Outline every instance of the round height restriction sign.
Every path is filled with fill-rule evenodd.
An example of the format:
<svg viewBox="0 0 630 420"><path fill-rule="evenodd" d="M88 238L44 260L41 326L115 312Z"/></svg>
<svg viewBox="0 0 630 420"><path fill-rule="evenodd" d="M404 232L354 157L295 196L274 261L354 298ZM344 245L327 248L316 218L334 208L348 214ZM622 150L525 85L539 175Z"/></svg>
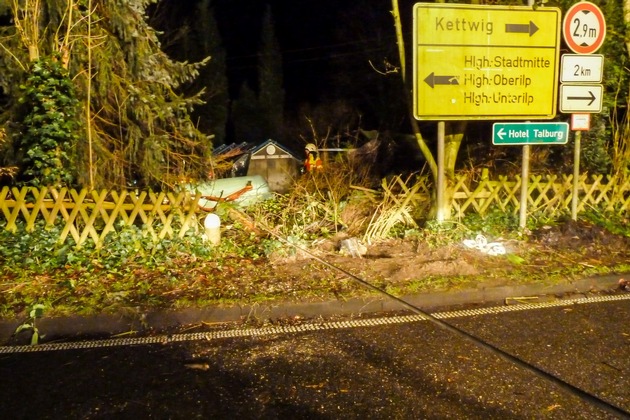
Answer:
<svg viewBox="0 0 630 420"><path fill-rule="evenodd" d="M575 4L566 13L563 23L563 36L569 48L574 52L578 54L590 54L598 50L603 43L606 32L605 20L601 9L592 3L583 1Z"/></svg>

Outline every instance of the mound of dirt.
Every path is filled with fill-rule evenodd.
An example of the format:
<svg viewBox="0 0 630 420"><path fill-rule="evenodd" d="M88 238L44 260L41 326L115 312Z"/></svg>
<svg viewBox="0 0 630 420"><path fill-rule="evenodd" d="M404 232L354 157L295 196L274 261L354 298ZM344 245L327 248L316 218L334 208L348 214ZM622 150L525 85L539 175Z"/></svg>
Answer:
<svg viewBox="0 0 630 420"><path fill-rule="evenodd" d="M630 262L630 238L611 233L600 227L583 222L570 222L564 224L539 229L523 240L498 240L506 251L505 255L489 255L476 249L470 249L461 244L434 246L415 239L392 239L366 246L367 251L360 257L345 255L340 252L341 240L331 240L314 246L308 253L298 252L293 257L271 258L275 278L280 281L303 278L305 274L311 279L317 281L339 280L355 276L376 285L388 287L441 279L442 285L431 285L432 289L449 287L449 278L459 280L474 277L476 282L490 282L494 284L508 284L517 276L524 280L530 276L541 278L566 271L570 275L579 275L597 267L615 267Z"/></svg>

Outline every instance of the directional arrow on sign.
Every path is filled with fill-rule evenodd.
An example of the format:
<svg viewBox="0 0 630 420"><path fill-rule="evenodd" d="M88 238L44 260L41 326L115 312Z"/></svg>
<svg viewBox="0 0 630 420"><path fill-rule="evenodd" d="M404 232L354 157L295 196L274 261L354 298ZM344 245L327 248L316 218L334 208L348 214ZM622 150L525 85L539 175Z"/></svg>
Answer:
<svg viewBox="0 0 630 420"><path fill-rule="evenodd" d="M493 135L492 140L494 145L513 145L536 144L544 145L561 144L566 144L568 140L569 124L564 122L538 122L534 123L527 122L523 123L493 123Z"/></svg>
<svg viewBox="0 0 630 420"><path fill-rule="evenodd" d="M587 105L588 106L592 105L592 104L597 98L596 97L590 89L588 92L588 96L567 96L567 99L571 101L573 100L577 100L584 101L584 100L589 101Z"/></svg>
<svg viewBox="0 0 630 420"><path fill-rule="evenodd" d="M592 85L580 84L562 84L560 87L560 110L564 113L599 113L602 109L603 87L601 84Z"/></svg>
<svg viewBox="0 0 630 420"><path fill-rule="evenodd" d="M457 76L435 75L433 72L423 80L432 88L436 85L459 85Z"/></svg>
<svg viewBox="0 0 630 420"><path fill-rule="evenodd" d="M505 33L528 33L530 37L540 29L531 21L527 24L505 24Z"/></svg>

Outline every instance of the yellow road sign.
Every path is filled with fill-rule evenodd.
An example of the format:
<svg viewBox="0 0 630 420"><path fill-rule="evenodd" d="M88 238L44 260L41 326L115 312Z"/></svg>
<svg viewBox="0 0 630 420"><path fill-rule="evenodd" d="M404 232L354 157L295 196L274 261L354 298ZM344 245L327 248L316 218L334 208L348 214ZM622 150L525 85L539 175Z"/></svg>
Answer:
<svg viewBox="0 0 630 420"><path fill-rule="evenodd" d="M555 116L557 107L558 64L560 39L560 10L556 8L539 8L535 10L529 7L509 6L502 7L449 4L418 3L414 7L414 56L413 65L414 113L416 118L422 120L509 119L550 119Z"/></svg>

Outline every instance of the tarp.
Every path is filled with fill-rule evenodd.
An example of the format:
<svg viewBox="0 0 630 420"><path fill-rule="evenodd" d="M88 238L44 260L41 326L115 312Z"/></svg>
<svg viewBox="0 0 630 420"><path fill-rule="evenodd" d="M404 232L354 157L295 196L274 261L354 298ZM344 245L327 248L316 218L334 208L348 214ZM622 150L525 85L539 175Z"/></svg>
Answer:
<svg viewBox="0 0 630 420"><path fill-rule="evenodd" d="M214 208L218 202L225 201L233 202L244 207L271 198L273 195L266 181L262 176L256 175L252 176L247 176L212 180L204 183L192 184L187 184L182 187L193 194L199 192L203 197L198 201L200 206L206 208Z"/></svg>

